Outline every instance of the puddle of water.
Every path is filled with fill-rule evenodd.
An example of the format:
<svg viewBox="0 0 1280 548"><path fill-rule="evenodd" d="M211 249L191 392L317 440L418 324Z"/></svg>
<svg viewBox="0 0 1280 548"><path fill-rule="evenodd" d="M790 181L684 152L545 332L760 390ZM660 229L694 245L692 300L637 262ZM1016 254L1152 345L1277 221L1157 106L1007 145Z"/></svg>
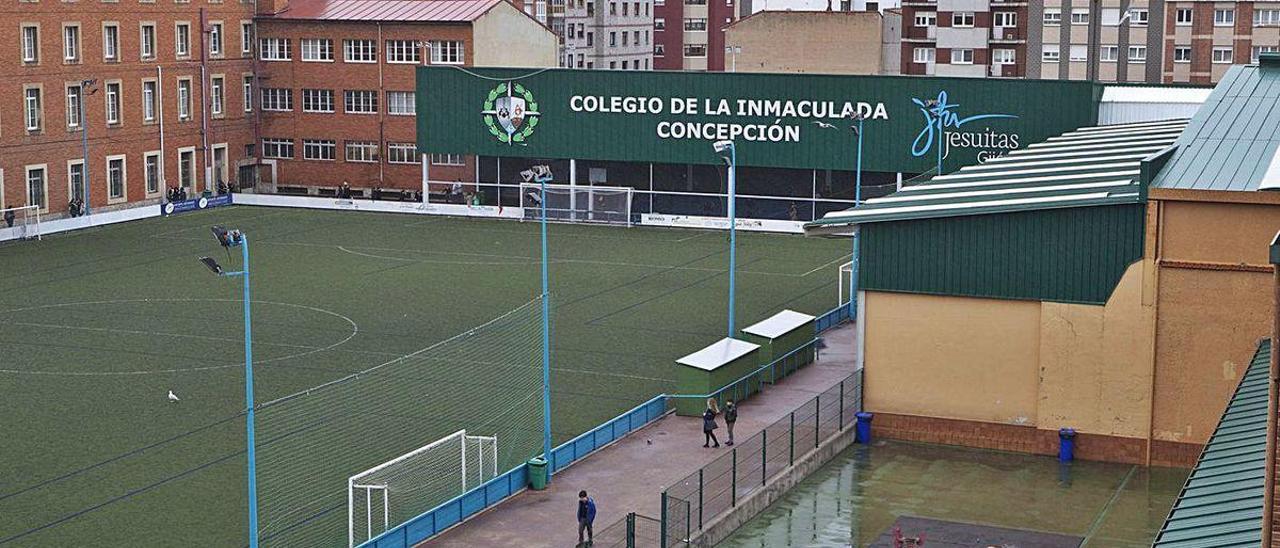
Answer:
<svg viewBox="0 0 1280 548"><path fill-rule="evenodd" d="M890 528L899 515L1073 535L1086 538L1082 546L1116 548L1149 547L1190 471L1079 461L1063 466L1055 458L944 446L889 441L868 448L860 445L851 446L718 546L725 548L830 547L866 546Z"/></svg>

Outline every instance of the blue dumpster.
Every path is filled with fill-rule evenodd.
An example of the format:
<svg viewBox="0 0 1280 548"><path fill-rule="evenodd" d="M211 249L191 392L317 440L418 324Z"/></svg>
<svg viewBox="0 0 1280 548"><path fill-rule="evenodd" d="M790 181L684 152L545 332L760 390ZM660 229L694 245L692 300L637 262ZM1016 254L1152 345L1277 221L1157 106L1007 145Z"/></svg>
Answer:
<svg viewBox="0 0 1280 548"><path fill-rule="evenodd" d="M874 417L873 413L867 412L859 412L855 414L856 419L855 440L860 443L867 444L871 444L871 423Z"/></svg>
<svg viewBox="0 0 1280 548"><path fill-rule="evenodd" d="M1074 458L1074 439L1076 435L1076 431L1071 428L1063 428L1059 430L1060 445L1057 459L1061 462L1071 462Z"/></svg>

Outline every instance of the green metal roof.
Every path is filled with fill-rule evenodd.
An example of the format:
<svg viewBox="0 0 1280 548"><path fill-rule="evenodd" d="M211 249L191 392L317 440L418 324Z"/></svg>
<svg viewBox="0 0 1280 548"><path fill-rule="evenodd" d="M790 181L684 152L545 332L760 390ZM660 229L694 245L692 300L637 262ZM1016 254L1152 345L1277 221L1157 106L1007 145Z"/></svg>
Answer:
<svg viewBox="0 0 1280 548"><path fill-rule="evenodd" d="M937 176L922 184L905 188L888 196L867 200L855 208L828 213L825 217L806 225L809 234L830 234L850 225L901 220L966 216L1021 211L1135 203L1144 202L1138 178L1142 159L1171 145L1188 123L1182 119L1081 128L950 174Z"/></svg>
<svg viewBox="0 0 1280 548"><path fill-rule="evenodd" d="M1248 369L1237 388L1213 435L1208 442L1154 544L1154 548L1209 548L1258 547L1261 541L1268 397L1268 381L1270 350L1269 340L1264 340L1259 346Z"/></svg>
<svg viewBox="0 0 1280 548"><path fill-rule="evenodd" d="M1270 166L1280 166L1280 66L1235 65L1230 69L1192 119L1185 132L1176 142L1177 150L1169 162L1153 181L1153 188L1234 191L1257 191Z"/></svg>

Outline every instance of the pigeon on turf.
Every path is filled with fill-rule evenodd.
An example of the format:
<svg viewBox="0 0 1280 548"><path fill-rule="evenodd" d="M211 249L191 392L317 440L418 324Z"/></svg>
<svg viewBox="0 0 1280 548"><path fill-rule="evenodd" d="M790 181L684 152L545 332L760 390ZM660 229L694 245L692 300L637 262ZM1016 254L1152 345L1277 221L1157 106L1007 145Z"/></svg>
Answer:
<svg viewBox="0 0 1280 548"><path fill-rule="evenodd" d="M168 401L173 402L179 402L180 400L178 396L176 396L172 390L169 390L168 393L167 398L168 396Z"/></svg>

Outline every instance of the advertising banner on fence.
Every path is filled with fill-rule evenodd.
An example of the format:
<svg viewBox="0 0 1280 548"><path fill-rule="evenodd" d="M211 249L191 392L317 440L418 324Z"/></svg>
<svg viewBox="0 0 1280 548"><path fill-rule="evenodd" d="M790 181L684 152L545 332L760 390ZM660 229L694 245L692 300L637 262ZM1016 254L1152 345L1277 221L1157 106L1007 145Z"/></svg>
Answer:
<svg viewBox="0 0 1280 548"><path fill-rule="evenodd" d="M708 143L718 140L734 140L740 166L853 170L856 157L855 115L863 118L863 168L870 171L923 172L935 166L940 147L948 168L978 162L1060 133L1096 122L1099 87L1089 82L833 75L499 69L430 66L417 69L418 144L420 152L641 162L713 164L721 161Z"/></svg>
<svg viewBox="0 0 1280 548"><path fill-rule="evenodd" d="M182 201L175 201L164 203L160 205L162 215L166 216L174 214L228 205L232 204L232 194L217 195L219 196L205 197L201 196L196 198Z"/></svg>

